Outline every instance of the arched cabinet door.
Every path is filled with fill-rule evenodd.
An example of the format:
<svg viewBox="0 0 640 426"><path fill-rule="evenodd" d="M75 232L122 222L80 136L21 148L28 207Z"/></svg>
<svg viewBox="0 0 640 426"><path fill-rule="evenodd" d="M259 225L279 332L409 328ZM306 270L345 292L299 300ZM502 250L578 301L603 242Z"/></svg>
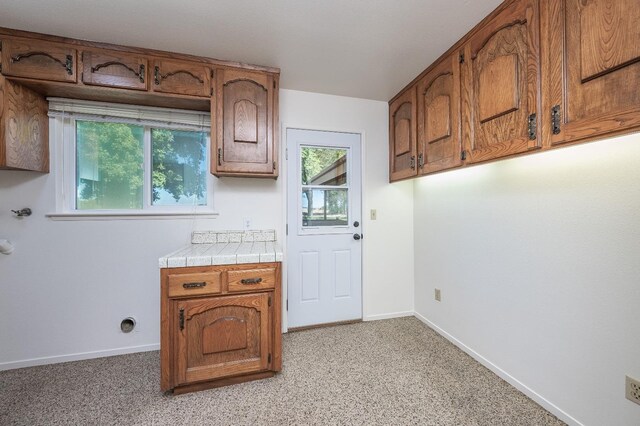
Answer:
<svg viewBox="0 0 640 426"><path fill-rule="evenodd" d="M271 318L269 304L273 293L257 293L244 295L182 300L174 302L174 314L177 318L174 337L176 348L174 361L176 378L175 384L182 385L229 376L266 370L269 365L269 356L271 348L270 329Z"/></svg>
<svg viewBox="0 0 640 426"><path fill-rule="evenodd" d="M416 175L417 169L417 137L416 114L416 87L413 86L398 97L389 105L389 177L391 182L414 176Z"/></svg>
<svg viewBox="0 0 640 426"><path fill-rule="evenodd" d="M473 163L490 160L541 148L539 104L540 96L540 32L538 0L520 0L505 9L476 32L465 45L462 55L462 93L464 117L463 133L467 152L467 162Z"/></svg>
<svg viewBox="0 0 640 426"><path fill-rule="evenodd" d="M548 38L549 64L547 72L549 101L544 111L551 123L550 141L552 145L592 138L599 135L621 133L640 126L640 5L637 0L558 0L546 2L549 24Z"/></svg>
<svg viewBox="0 0 640 426"><path fill-rule="evenodd" d="M462 152L460 129L460 66L457 54L445 58L433 67L431 71L418 83L418 163L419 173L426 174L461 166L462 162L461 156Z"/></svg>
<svg viewBox="0 0 640 426"><path fill-rule="evenodd" d="M276 99L276 81L271 74L228 69L220 69L217 73L217 83L215 93L215 111L212 111L212 140L215 134L215 146L212 158L212 169L217 176L254 176L277 177L276 149L274 125L276 117L275 111Z"/></svg>

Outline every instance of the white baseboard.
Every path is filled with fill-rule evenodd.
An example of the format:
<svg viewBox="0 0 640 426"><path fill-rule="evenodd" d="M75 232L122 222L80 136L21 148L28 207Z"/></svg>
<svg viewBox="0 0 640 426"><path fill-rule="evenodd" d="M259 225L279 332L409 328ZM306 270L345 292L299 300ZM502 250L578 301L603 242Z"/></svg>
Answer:
<svg viewBox="0 0 640 426"><path fill-rule="evenodd" d="M101 351L96 351L46 357L0 363L0 371L43 365L82 360L112 356L133 353L159 350L160 346L159 344L154 344L148 345L126 347Z"/></svg>
<svg viewBox="0 0 640 426"><path fill-rule="evenodd" d="M456 346L469 355L481 364L533 400L541 406L569 425L580 426L584 426L583 424L533 390L487 359L435 324L415 311L414 316L436 332L444 337Z"/></svg>
<svg viewBox="0 0 640 426"><path fill-rule="evenodd" d="M415 312L411 311L403 311L401 312L395 312L383 314L369 315L363 317L363 321L371 321L396 318L402 317L413 316Z"/></svg>

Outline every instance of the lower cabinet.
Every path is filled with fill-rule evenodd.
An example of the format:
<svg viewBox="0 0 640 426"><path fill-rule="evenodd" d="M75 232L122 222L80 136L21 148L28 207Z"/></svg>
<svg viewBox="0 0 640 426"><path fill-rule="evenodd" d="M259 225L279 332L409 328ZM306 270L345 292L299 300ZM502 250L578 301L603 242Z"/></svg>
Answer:
<svg viewBox="0 0 640 426"><path fill-rule="evenodd" d="M281 369L281 287L280 263L256 264L162 269L161 388L179 393L208 388L271 376Z"/></svg>

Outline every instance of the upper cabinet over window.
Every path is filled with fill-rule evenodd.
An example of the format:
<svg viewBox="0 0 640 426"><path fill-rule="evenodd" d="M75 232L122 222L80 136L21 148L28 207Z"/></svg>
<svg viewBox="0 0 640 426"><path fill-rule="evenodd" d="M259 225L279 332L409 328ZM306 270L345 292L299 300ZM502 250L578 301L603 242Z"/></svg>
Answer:
<svg viewBox="0 0 640 426"><path fill-rule="evenodd" d="M86 50L82 52L83 66L82 80L84 84L91 85L141 90L147 90L148 62L145 57L101 50Z"/></svg>
<svg viewBox="0 0 640 426"><path fill-rule="evenodd" d="M454 54L446 57L433 67L417 86L418 94L418 163L419 173L426 174L460 166L462 162L461 157L462 151L460 125L460 63L458 55Z"/></svg>
<svg viewBox="0 0 640 426"><path fill-rule="evenodd" d="M212 172L218 176L256 176L277 177L275 123L277 123L277 82L271 74L229 69L218 69L216 78L217 86L214 92L215 106L212 110L212 141L215 137L215 150L212 160Z"/></svg>
<svg viewBox="0 0 640 426"><path fill-rule="evenodd" d="M548 43L549 47L548 98L546 114L554 122L551 131L551 144L556 145L609 133L618 133L640 125L640 5L637 0L558 0L546 2L549 21Z"/></svg>
<svg viewBox="0 0 640 426"><path fill-rule="evenodd" d="M7 76L63 82L76 82L77 50L68 46L36 40L17 38L2 38L2 74Z"/></svg>
<svg viewBox="0 0 640 426"><path fill-rule="evenodd" d="M416 114L416 87L413 86L397 97L389 106L389 144L390 162L389 166L390 174L390 181L394 181L410 177L416 175L417 161L416 156L417 149Z"/></svg>
<svg viewBox="0 0 640 426"><path fill-rule="evenodd" d="M156 92L207 97L211 97L211 86L212 70L203 64L165 60L155 60L154 62L152 91Z"/></svg>
<svg viewBox="0 0 640 426"><path fill-rule="evenodd" d="M539 8L537 0L518 0L477 30L465 45L460 58L462 62L462 93L465 146L468 152L467 162L479 162L524 152L541 147L538 112L540 87L540 39Z"/></svg>

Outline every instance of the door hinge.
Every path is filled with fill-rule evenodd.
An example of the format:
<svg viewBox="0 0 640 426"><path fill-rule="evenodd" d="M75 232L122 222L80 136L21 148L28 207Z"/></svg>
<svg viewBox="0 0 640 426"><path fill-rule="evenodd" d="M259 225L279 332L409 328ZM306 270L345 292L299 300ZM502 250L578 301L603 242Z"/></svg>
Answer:
<svg viewBox="0 0 640 426"><path fill-rule="evenodd" d="M288 298L286 301L286 309L288 312Z"/></svg>
<svg viewBox="0 0 640 426"><path fill-rule="evenodd" d="M285 159L288 160L288 148L285 148Z"/></svg>
<svg viewBox="0 0 640 426"><path fill-rule="evenodd" d="M270 307L272 304L272 298L270 295L268 298L268 306Z"/></svg>
<svg viewBox="0 0 640 426"><path fill-rule="evenodd" d="M561 106L557 105L552 108L552 131L555 136L561 132L560 125L560 107Z"/></svg>
<svg viewBox="0 0 640 426"><path fill-rule="evenodd" d="M465 62L465 57L464 53L460 53L459 56L459 63L462 64Z"/></svg>
<svg viewBox="0 0 640 426"><path fill-rule="evenodd" d="M183 330L184 328L184 320L185 322L184 313L184 308L181 308L179 311L179 324L180 330Z"/></svg>
<svg viewBox="0 0 640 426"><path fill-rule="evenodd" d="M462 150L461 153L461 161L465 161L467 157L466 152L466 150Z"/></svg>
<svg viewBox="0 0 640 426"><path fill-rule="evenodd" d="M288 234L288 224L286 224L286 230L285 231L287 236Z"/></svg>
<svg viewBox="0 0 640 426"><path fill-rule="evenodd" d="M268 355L268 363L271 363L272 361L272 355L270 352Z"/></svg>
<svg viewBox="0 0 640 426"><path fill-rule="evenodd" d="M218 148L218 153L217 158L218 162L218 166L221 166L222 160L222 148Z"/></svg>
<svg viewBox="0 0 640 426"><path fill-rule="evenodd" d="M528 134L529 140L535 140L537 137L537 133L536 114L534 113L528 116Z"/></svg>

